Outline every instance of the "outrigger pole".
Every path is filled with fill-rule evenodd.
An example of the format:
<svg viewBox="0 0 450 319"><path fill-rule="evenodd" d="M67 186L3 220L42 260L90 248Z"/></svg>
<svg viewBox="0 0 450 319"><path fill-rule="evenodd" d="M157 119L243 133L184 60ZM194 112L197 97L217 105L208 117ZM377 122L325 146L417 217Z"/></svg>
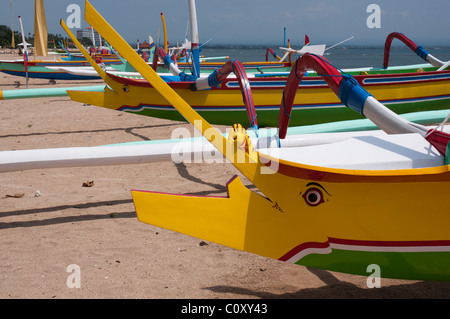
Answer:
<svg viewBox="0 0 450 319"><path fill-rule="evenodd" d="M28 90L28 70L27 66L28 56L27 45L24 34L23 27L22 23L21 16L17 17L19 18L20 25L22 37L23 47L24 65L25 70L26 74L26 87Z"/></svg>
<svg viewBox="0 0 450 319"><path fill-rule="evenodd" d="M195 4L195 0L188 0L190 18L191 40L191 49L193 64L193 70L192 75L198 77L200 76L199 45L199 41L196 10Z"/></svg>

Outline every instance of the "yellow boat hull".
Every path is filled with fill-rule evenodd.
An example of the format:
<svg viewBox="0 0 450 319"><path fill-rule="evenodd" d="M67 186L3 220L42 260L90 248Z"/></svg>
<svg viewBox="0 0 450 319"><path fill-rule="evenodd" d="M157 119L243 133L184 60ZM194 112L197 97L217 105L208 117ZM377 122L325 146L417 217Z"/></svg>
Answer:
<svg viewBox="0 0 450 319"><path fill-rule="evenodd" d="M234 178L228 186L228 198L177 195L133 190L132 194L138 217L140 221L259 255L309 266L362 275L367 275L367 267L372 264L380 266L382 277L430 280L450 280L450 236L448 230L450 219L446 198L450 189L450 178L449 165L430 169L417 169L391 172L387 171L375 173L367 171L330 170L280 163L280 171L273 175L268 175L266 184L283 185L276 202L251 191L242 184L239 178Z"/></svg>
<svg viewBox="0 0 450 319"><path fill-rule="evenodd" d="M448 230L450 219L446 201L450 188L450 174L448 162L449 150L447 143L446 165L424 168L387 170L360 170L327 168L290 162L260 154L254 150L241 126L237 126L226 138L216 130L151 69L86 0L85 19L134 66L149 83L195 127L247 178L252 182L263 195L250 191L236 178L228 184L229 196L225 198L184 196L138 191L132 191L138 217L143 222L271 258L311 265L326 269L358 274L363 273L369 265L378 264L382 277L421 279L450 280L450 236ZM115 91L127 91L105 77ZM339 251L347 252L351 258L343 258ZM62 21L63 28L70 32Z"/></svg>
<svg viewBox="0 0 450 319"><path fill-rule="evenodd" d="M403 82L395 80L390 76L382 75L378 76L378 81L383 78L392 79L387 83L379 84L372 83L364 86L374 97L398 114L414 112L447 109L450 102L450 72L446 70L445 79L433 80L436 76L435 72L427 72L421 81L405 81L413 76L403 75ZM167 119L184 121L183 117L154 87L140 82L128 80L113 76L106 75L110 81L114 82L118 88L113 90L105 87L105 92L93 92L67 91L72 100L114 110ZM221 87L202 91L192 91L187 82L175 82L169 83L173 90L207 121L213 124L231 125L235 123L249 124L246 110L238 84L235 80L226 80ZM329 89L320 77L305 77L296 96L294 101L290 125L294 126L314 124L363 118L362 116L343 105L336 95ZM249 79L259 126L277 126L278 116L286 79L273 79L255 80ZM359 80L363 82L368 76L361 76ZM309 85L318 81L319 85Z"/></svg>

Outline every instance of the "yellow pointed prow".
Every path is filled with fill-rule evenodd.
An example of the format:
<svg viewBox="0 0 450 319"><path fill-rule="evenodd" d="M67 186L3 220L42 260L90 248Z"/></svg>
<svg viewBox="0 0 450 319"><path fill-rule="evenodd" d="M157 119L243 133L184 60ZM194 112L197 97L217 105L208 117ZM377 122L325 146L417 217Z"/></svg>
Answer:
<svg viewBox="0 0 450 319"><path fill-rule="evenodd" d="M106 73L97 63L91 56L71 31L66 24L63 19L62 20L61 18L60 23L63 28L86 59L105 82L107 84L114 90L119 93L121 89L121 85L111 79Z"/></svg>

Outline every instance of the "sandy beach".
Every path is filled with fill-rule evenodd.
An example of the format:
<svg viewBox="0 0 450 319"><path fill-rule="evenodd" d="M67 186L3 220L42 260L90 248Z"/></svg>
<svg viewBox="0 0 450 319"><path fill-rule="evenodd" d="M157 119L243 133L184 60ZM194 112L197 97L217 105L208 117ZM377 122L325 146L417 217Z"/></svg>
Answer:
<svg viewBox="0 0 450 319"><path fill-rule="evenodd" d="M120 299L271 299L346 298L362 299L381 298L450 298L450 283L381 279L381 288L368 288L367 277L344 274L298 266L254 255L142 223L137 220L130 190L137 189L186 194L213 195L226 195L226 182L239 172L230 164L175 164L171 162L162 163L74 168L61 168L0 173L0 299ZM100 145L134 141L168 139L175 128L185 127L193 132L189 124L119 112L71 101L69 97L0 101L0 147L2 151L26 149ZM103 81L57 81L53 85L47 80L29 79L29 88L37 88L97 85ZM25 78L0 73L0 90L25 89ZM70 287L71 265L77 265L80 275L80 287ZM21 57L2 54L0 59L15 59ZM83 187L87 182L93 182L92 187Z"/></svg>

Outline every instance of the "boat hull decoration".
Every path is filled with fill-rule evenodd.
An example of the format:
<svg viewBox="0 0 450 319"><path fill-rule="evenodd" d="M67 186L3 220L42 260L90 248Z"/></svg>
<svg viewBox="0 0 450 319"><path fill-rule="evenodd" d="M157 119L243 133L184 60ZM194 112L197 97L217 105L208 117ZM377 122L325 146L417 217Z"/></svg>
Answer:
<svg viewBox="0 0 450 319"><path fill-rule="evenodd" d="M287 88L296 88L295 79L301 81L307 66L326 71L324 78L333 92L338 95L344 105L374 121L378 126L389 133L387 137L373 135L356 141L370 146L375 153L371 154L351 145L345 148L347 160L366 152L370 157L381 156L387 164L381 167L355 168L348 160L342 168L304 163L299 159L305 148L296 149L291 160L284 159L284 149L274 152L255 150L243 127L236 124L226 138L221 135L148 66L86 0L85 20L96 29L170 103L259 190L252 191L243 185L239 177L233 178L227 186L229 196L223 197L188 196L136 190L132 191L138 218L143 222L267 257L309 266L347 273L367 275L368 266L375 264L380 267L382 277L422 280L450 280L450 239L448 228L450 221L446 201L450 187L449 145L450 135L444 132L426 128L400 118L378 101L351 76L343 76L323 59L307 54L299 59L288 80ZM414 141L424 143L420 149L432 164L409 168L401 167L385 154L394 153L403 157L413 157L416 152L410 145L417 145ZM283 119L282 113L290 109L291 98L283 98L279 118ZM322 153L334 162L329 146L323 145ZM289 121L283 120L278 123L279 129L284 129Z"/></svg>

